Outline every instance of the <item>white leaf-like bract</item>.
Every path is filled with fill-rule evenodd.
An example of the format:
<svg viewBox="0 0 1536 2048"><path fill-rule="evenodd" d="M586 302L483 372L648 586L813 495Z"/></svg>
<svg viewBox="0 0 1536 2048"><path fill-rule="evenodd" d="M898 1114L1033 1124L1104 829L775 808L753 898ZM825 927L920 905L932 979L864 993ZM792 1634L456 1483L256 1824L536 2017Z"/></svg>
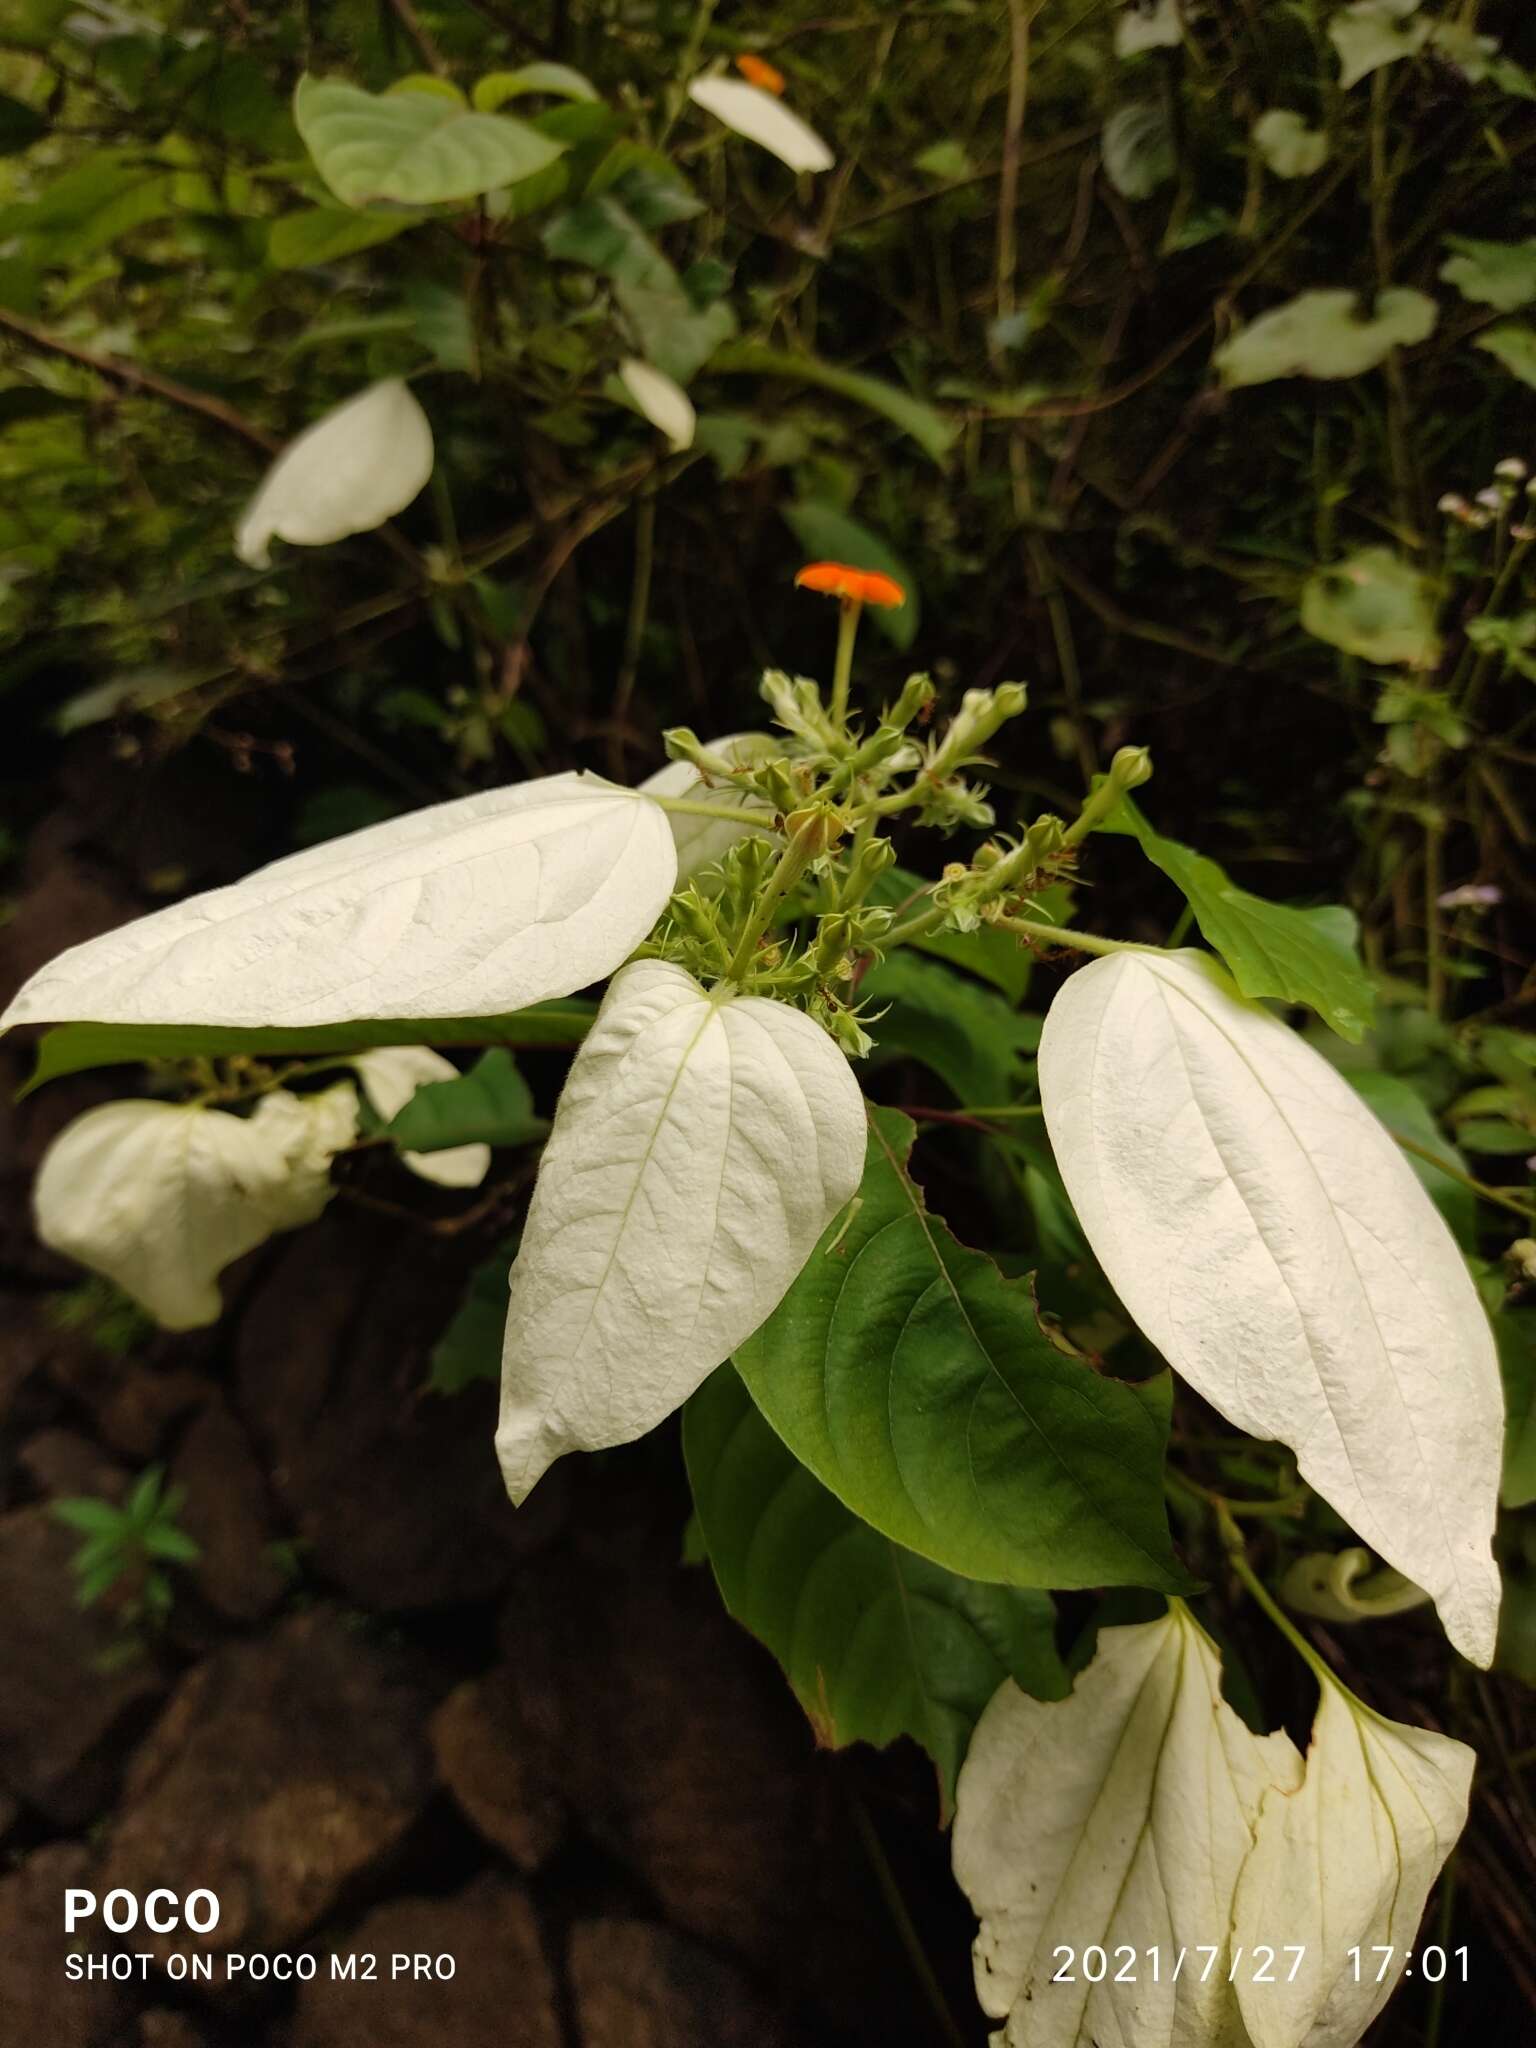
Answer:
<svg viewBox="0 0 1536 2048"><path fill-rule="evenodd" d="M393 1118L423 1085L459 1078L459 1069L441 1054L426 1046L376 1047L353 1056L349 1063L359 1075L372 1107L385 1122ZM473 1143L425 1153L409 1151L400 1153L401 1162L420 1178L451 1188L468 1188L480 1185L491 1165L491 1147L483 1143Z"/></svg>
<svg viewBox="0 0 1536 2048"><path fill-rule="evenodd" d="M293 1027L362 1020L496 1015L571 993L613 971L649 931L674 886L676 856L666 814L640 794L589 775L567 774L474 794L369 827L277 861L230 886L198 895L65 952L28 981L0 1020L0 1026L61 1020Z"/></svg>
<svg viewBox="0 0 1536 2048"><path fill-rule="evenodd" d="M820 172L832 168L834 156L822 138L776 96L748 83L715 75L697 77L688 88L689 98L736 133L760 145L797 172Z"/></svg>
<svg viewBox="0 0 1536 2048"><path fill-rule="evenodd" d="M270 540L275 537L303 546L322 545L377 528L411 503L430 478L435 454L430 423L404 381L389 378L371 386L321 417L281 451L259 486L238 524L235 546L239 558L252 567L268 567Z"/></svg>
<svg viewBox="0 0 1536 2048"><path fill-rule="evenodd" d="M677 851L679 886L722 857L737 841L752 834L754 827L683 813L670 813L669 818ZM755 802L727 785L710 786L691 761L670 761L639 785L640 793L734 807ZM707 743L707 750L740 769L755 760L780 754L783 748L771 735L758 732L734 733Z"/></svg>
<svg viewBox="0 0 1536 2048"><path fill-rule="evenodd" d="M644 418L665 436L674 451L683 451L692 445L697 423L695 409L686 392L671 378L641 358L631 357L621 363L618 373L620 381Z"/></svg>
<svg viewBox="0 0 1536 2048"><path fill-rule="evenodd" d="M1217 1652L1181 1603L1158 1622L1103 1630L1092 1662L1066 1701L1042 1703L1006 1681L981 1716L958 1780L953 1841L954 1872L981 1922L974 1953L978 1997L987 2014L1008 2021L997 2042L1017 2048L1237 2048L1242 2040L1226 1952L1233 1897L1265 1795L1299 1783L1302 1762L1286 1734L1256 1737L1222 1699ZM1102 1982L1089 1982L1082 1953L1094 1946L1110 1957ZM1122 1972L1117 1947L1134 1951L1130 1973ZM1171 1968L1181 1949L1188 1950L1188 1969ZM1064 1970L1058 1948L1065 1946L1076 1964ZM1209 1967L1199 1945L1218 1950ZM1166 1960L1154 1973L1151 1951Z"/></svg>
<svg viewBox="0 0 1536 2048"><path fill-rule="evenodd" d="M561 1096L512 1275L497 1446L508 1491L520 1503L550 1463L568 1451L628 1443L671 1413L767 1317L794 1280L826 1226L859 1188L866 1145L863 1101L846 1059L812 1020L778 1001L706 991L675 964L641 960L616 976Z"/></svg>
<svg viewBox="0 0 1536 2048"><path fill-rule="evenodd" d="M44 1156L33 1191L37 1231L43 1242L116 1281L166 1329L185 1330L214 1322L222 1310L217 1277L228 1264L278 1232L314 1220L330 1197L329 1162L355 1133L356 1097L350 1082L302 1099L279 1090L263 1098L249 1119L214 1109L137 1100L113 1102L87 1112L64 1128Z"/></svg>
<svg viewBox="0 0 1536 2048"><path fill-rule="evenodd" d="M1238 1976L1236 1995L1255 2048L1353 2048L1387 2001L1411 1955L1428 1892L1464 1825L1475 1753L1448 1737L1386 1721L1325 1680L1300 1789L1265 1794L1255 1848L1239 1879L1232 1939L1247 1949L1279 1939L1303 1948L1299 1964L1276 1970L1271 1983Z"/></svg>
<svg viewBox="0 0 1536 2048"><path fill-rule="evenodd" d="M1098 960L1066 981L1048 1012L1038 1056L1042 1103L1058 1164L1090 1244L1130 1315L1172 1366L1237 1428L1291 1446L1303 1476L1381 1557L1432 1595L1453 1643L1483 1667L1494 1651L1500 1580L1491 1553L1503 1425L1500 1379L1491 1332L1468 1272L1442 1219L1393 1140L1341 1075L1266 1009L1241 997L1216 962L1198 952L1135 951Z"/></svg>

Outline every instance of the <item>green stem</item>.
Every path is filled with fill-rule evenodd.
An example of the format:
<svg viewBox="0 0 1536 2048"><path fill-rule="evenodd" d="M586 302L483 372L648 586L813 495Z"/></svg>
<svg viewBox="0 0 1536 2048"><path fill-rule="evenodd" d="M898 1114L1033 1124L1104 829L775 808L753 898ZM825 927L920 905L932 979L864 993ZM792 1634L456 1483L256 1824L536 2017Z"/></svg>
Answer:
<svg viewBox="0 0 1536 2048"><path fill-rule="evenodd" d="M824 817L816 816L803 825L784 848L762 891L739 937L723 979L740 984L745 978L757 946L770 924L777 906L797 883L811 861L825 847L826 825Z"/></svg>
<svg viewBox="0 0 1536 2048"><path fill-rule="evenodd" d="M1084 800L1077 819L1063 832L1062 846L1076 846L1094 829L1098 822L1117 806L1125 792L1112 776L1108 776Z"/></svg>
<svg viewBox="0 0 1536 2048"><path fill-rule="evenodd" d="M1438 1152L1398 1133L1394 1133L1398 1147L1424 1160L1486 1201L1503 1207L1526 1221L1530 1220L1532 1213L1530 1206L1504 1189L1484 1183L1467 1174Z"/></svg>
<svg viewBox="0 0 1536 2048"><path fill-rule="evenodd" d="M777 831L771 822L775 814L771 811L660 796L652 796L648 799L670 814L705 817L745 825L751 825L763 831Z"/></svg>
<svg viewBox="0 0 1536 2048"><path fill-rule="evenodd" d="M999 916L989 921L995 928L1016 933L1043 943L1057 945L1097 955L1106 956L1130 952L1157 952L1162 948L1132 942L1118 941L1087 933L1011 916Z"/></svg>
<svg viewBox="0 0 1536 2048"><path fill-rule="evenodd" d="M903 1897L872 1821L859 1795L850 1793L849 1803L857 1831L900 1942L948 2048L964 2048L964 2037L949 2009L934 1969L925 1951L915 1923Z"/></svg>
<svg viewBox="0 0 1536 2048"><path fill-rule="evenodd" d="M845 598L841 601L838 639L832 687L830 714L833 725L840 730L845 726L849 698L853 653L862 606L858 599Z"/></svg>
<svg viewBox="0 0 1536 2048"><path fill-rule="evenodd" d="M1321 1684L1339 1684L1335 1675L1279 1606L1253 1569L1248 1559L1243 1534L1224 1502L1213 1502L1216 1518L1233 1571L1252 1597L1307 1664Z"/></svg>

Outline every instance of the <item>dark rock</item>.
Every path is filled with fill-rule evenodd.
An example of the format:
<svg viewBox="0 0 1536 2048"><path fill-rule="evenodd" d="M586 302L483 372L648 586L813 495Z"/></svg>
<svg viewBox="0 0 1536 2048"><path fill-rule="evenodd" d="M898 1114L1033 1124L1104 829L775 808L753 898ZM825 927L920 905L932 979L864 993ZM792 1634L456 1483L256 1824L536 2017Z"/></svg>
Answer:
<svg viewBox="0 0 1536 2048"><path fill-rule="evenodd" d="M106 1850L103 1887L122 1886L140 1896L152 1886L211 1889L220 1901L219 1925L207 1935L135 1933L134 1944L162 1961L171 1948L214 1954L285 1948L341 1904L354 1886L387 1865L430 1797L433 1773L424 1728L435 1690L415 1659L372 1641L325 1608L290 1619L260 1641L228 1646L185 1678L136 1757Z"/></svg>
<svg viewBox="0 0 1536 2048"><path fill-rule="evenodd" d="M441 1778L464 1813L477 1830L524 1872L536 1871L558 1844L564 1827L560 1803L532 1771L504 1674L494 1672L485 1679L464 1682L443 1703L432 1721L431 1736Z"/></svg>
<svg viewBox="0 0 1536 2048"><path fill-rule="evenodd" d="M59 1826L74 1827L94 1816L109 1795L122 1761L119 1739L123 1729L163 1687L163 1680L148 1659L123 1663L124 1638L102 1608L77 1607L70 1565L79 1538L55 1520L46 1507L35 1505L0 1518L0 1764L0 1776L13 1792Z"/></svg>
<svg viewBox="0 0 1536 2048"><path fill-rule="evenodd" d="M771 1664L723 1611L708 1574L677 1566L675 1536L666 1547L607 1522L613 1505L584 1474L593 1520L579 1518L605 1545L604 1553L561 1559L558 1573L533 1564L518 1575L503 1610L504 1675L534 1779L561 1792L592 1835L644 1877L668 1918L687 1930L731 1946L767 1969L799 1947L815 1887L814 1820L821 1792L810 1730Z"/></svg>
<svg viewBox="0 0 1536 2048"><path fill-rule="evenodd" d="M171 2010L157 2009L140 2014L137 2037L138 2048L209 2048L208 2037L186 2014Z"/></svg>
<svg viewBox="0 0 1536 2048"><path fill-rule="evenodd" d="M77 1339L57 1345L49 1357L50 1377L70 1398L88 1411L102 1440L127 1461L140 1466L163 1452L175 1424L214 1397L214 1384L200 1373L175 1363L163 1368L135 1356L122 1356Z"/></svg>
<svg viewBox="0 0 1536 2048"><path fill-rule="evenodd" d="M59 1426L41 1430L27 1439L18 1455L19 1468L34 1491L49 1500L83 1496L119 1502L127 1487L128 1475L89 1438Z"/></svg>
<svg viewBox="0 0 1536 2048"><path fill-rule="evenodd" d="M409 1898L392 1902L367 1914L339 1955L376 1956L376 1980L369 1982L332 1978L327 1966L300 1990L290 2048L422 2048L425 2043L451 2043L453 2048L561 2048L562 2035L555 2007L555 1990L532 1909L521 1889L499 1878L483 1876L457 1895L439 1899ZM454 1966L450 1980L414 1975L414 1959L430 1963L449 1958ZM397 1956L406 1974L391 1978Z"/></svg>
<svg viewBox="0 0 1536 2048"><path fill-rule="evenodd" d="M116 2048L127 2028L130 2008L122 1986L101 1980L73 1982L66 1975L66 1956L104 1953L103 1944L64 1931L63 1901L66 1888L81 1886L96 1890L89 1851L75 1844L56 1844L34 1850L13 1874L0 1879L0 2040L20 2048Z"/></svg>
<svg viewBox="0 0 1536 2048"><path fill-rule="evenodd" d="M255 1293L241 1325L238 1353L241 1408L272 1463L274 1486L316 1569L355 1601L376 1611L394 1612L478 1601L496 1594L517 1559L551 1539L561 1524L564 1490L559 1480L520 1513L510 1508L494 1458L495 1397L487 1385L445 1399L425 1392L430 1352L468 1282L463 1265L425 1231L386 1227L337 1203L319 1223L284 1246Z"/></svg>
<svg viewBox="0 0 1536 2048"><path fill-rule="evenodd" d="M570 1930L567 1964L580 2048L788 2048L789 2036L779 2018L760 2001L740 1971L664 1926L635 1920L605 1919L579 1923Z"/></svg>
<svg viewBox="0 0 1536 2048"><path fill-rule="evenodd" d="M171 1467L171 1482L186 1491L178 1523L199 1544L200 1556L192 1572L203 1594L217 1611L233 1621L251 1622L273 1609L286 1591L287 1577L270 1550L279 1535L261 1472L242 1427L222 1402L214 1402L195 1415L182 1439Z"/></svg>

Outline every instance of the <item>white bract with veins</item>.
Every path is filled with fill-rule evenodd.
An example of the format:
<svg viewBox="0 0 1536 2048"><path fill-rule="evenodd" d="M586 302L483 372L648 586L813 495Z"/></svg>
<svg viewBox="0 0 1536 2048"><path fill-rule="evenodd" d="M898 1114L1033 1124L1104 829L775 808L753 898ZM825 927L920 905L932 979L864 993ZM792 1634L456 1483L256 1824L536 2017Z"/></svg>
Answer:
<svg viewBox="0 0 1536 2048"><path fill-rule="evenodd" d="M435 454L430 423L404 381L390 378L373 385L321 417L281 451L249 503L236 530L236 552L250 567L267 568L273 537L304 546L323 545L379 527L410 504L430 479Z"/></svg>
<svg viewBox="0 0 1536 2048"><path fill-rule="evenodd" d="M680 885L723 857L733 845L757 828L744 824L737 826L728 820L677 812L670 817L678 863L677 880ZM691 761L677 760L669 762L639 785L642 794L698 801L734 808L752 801L728 785L712 787ZM753 760L780 754L782 744L769 734L751 731L731 734L707 743L707 750L734 768L747 767Z"/></svg>
<svg viewBox="0 0 1536 2048"><path fill-rule="evenodd" d="M567 1451L629 1442L673 1411L766 1318L792 1283L826 1226L858 1189L866 1151L863 1101L846 1060L816 1024L782 1002L706 991L679 966L641 960L617 975L562 1094L512 1277L497 1448L510 1495L520 1502L552 1460Z"/></svg>
<svg viewBox="0 0 1536 2048"><path fill-rule="evenodd" d="M570 993L610 973L649 932L672 890L677 858L666 814L635 792L586 774L549 777L460 798L335 839L262 868L235 885L198 895L61 954L26 985L0 1020L0 1025L82 1018L118 1022L298 1027L356 1020L496 1015Z"/></svg>
<svg viewBox="0 0 1536 2048"><path fill-rule="evenodd" d="M1335 1069L1261 1006L1243 998L1208 955L1138 949L1096 961L1067 980L1049 1010L1038 1055L1042 1101L1055 1156L1088 1241L1131 1316L1177 1372L1238 1428L1291 1446L1303 1477L1389 1563L1432 1595L1452 1642L1485 1668L1493 1655L1501 1583L1491 1549L1505 1419L1492 1334L1467 1268L1441 1217L1392 1138Z"/></svg>
<svg viewBox="0 0 1536 2048"><path fill-rule="evenodd" d="M75 1118L56 1138L44 1157L34 1188L35 1220L41 1241L114 1280L168 1330L186 1330L216 1322L222 1307L217 1281L224 1267L274 1234L315 1220L330 1197L329 1160L354 1137L357 1103L350 1082L313 1096L268 1093L248 1118L205 1107L136 1100L109 1103Z"/></svg>
<svg viewBox="0 0 1536 2048"><path fill-rule="evenodd" d="M835 158L823 139L774 95L748 83L715 75L697 77L688 88L689 98L736 133L760 145L797 172L821 172L831 168Z"/></svg>

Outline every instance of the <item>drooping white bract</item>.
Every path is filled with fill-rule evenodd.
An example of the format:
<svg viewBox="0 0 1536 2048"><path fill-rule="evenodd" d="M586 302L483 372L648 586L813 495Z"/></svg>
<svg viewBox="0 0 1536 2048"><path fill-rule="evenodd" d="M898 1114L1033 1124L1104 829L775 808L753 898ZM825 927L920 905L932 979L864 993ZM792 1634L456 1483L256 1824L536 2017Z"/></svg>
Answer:
<svg viewBox="0 0 1536 2048"><path fill-rule="evenodd" d="M1109 956L1072 975L1051 1004L1038 1053L1042 1101L1057 1162L1092 1248L1131 1315L1172 1366L1238 1428L1291 1446L1303 1476L1379 1555L1433 1596L1452 1642L1483 1667L1494 1651L1500 1580L1490 1551L1504 1430L1500 1378L1490 1329L1463 1261L1444 1223L1391 1137L1334 1069L1270 1013L1242 997L1208 955L1145 951Z"/></svg>
<svg viewBox="0 0 1536 2048"><path fill-rule="evenodd" d="M282 1090L265 1096L248 1119L210 1108L136 1100L108 1103L67 1124L45 1154L33 1191L37 1232L43 1242L112 1279L167 1329L184 1330L215 1322L222 1310L217 1280L223 1268L273 1234L315 1220L330 1196L330 1157L353 1139L357 1104L350 1082L301 1099Z"/></svg>
<svg viewBox="0 0 1536 2048"><path fill-rule="evenodd" d="M372 1107L385 1122L393 1118L424 1085L458 1078L459 1070L441 1054L426 1046L377 1047L352 1056L349 1063L359 1075ZM491 1147L483 1143L474 1143L428 1152L402 1151L401 1162L420 1178L448 1187L465 1188L480 1186L491 1164Z"/></svg>
<svg viewBox="0 0 1536 2048"><path fill-rule="evenodd" d="M685 813L670 814L670 823L677 851L679 885L724 856L735 843L751 834L752 827ZM754 802L729 786L709 786L691 761L670 761L639 785L640 793L728 806ZM758 732L734 733L707 743L707 751L738 767L781 752L780 744L770 735Z"/></svg>
<svg viewBox="0 0 1536 2048"><path fill-rule="evenodd" d="M235 546L239 559L256 568L269 567L269 542L274 537L305 546L322 545L377 528L412 502L430 478L435 454L430 423L404 381L390 378L373 385L322 416L281 451L251 499L237 527Z"/></svg>
<svg viewBox="0 0 1536 2048"><path fill-rule="evenodd" d="M1094 1659L1067 1700L1046 1704L1006 1681L981 1716L958 1780L953 1843L954 1874L981 1921L974 1953L978 1997L987 2014L1008 2021L995 2040L1009 2048L1148 2048L1148 2043L1235 2048L1239 2039L1227 1948L1233 1896L1265 1795L1299 1783L1302 1761L1285 1733L1256 1737L1221 1698L1219 1657L1180 1602L1161 1621L1102 1631ZM1089 1982L1082 1951L1097 1946L1111 1959L1101 1982ZM1121 1947L1134 1952L1133 1974L1121 1972ZM1077 1966L1064 1970L1058 1947L1069 1948ZM1172 1969L1182 1948L1190 1967ZM1217 1949L1211 1968L1200 1946ZM1154 1973L1152 1951L1165 1960Z"/></svg>
<svg viewBox="0 0 1536 2048"><path fill-rule="evenodd" d="M63 953L28 981L0 1020L0 1025L59 1020L295 1027L362 1020L496 1015L570 993L610 973L649 931L674 885L676 856L666 814L645 797L587 774L566 774L467 796L361 830L275 862L228 887L195 896Z"/></svg>
<svg viewBox="0 0 1536 2048"><path fill-rule="evenodd" d="M709 993L675 964L641 960L616 976L561 1096L511 1281L497 1447L509 1493L520 1503L550 1463L566 1452L627 1443L671 1413L765 1319L792 1283L829 1221L857 1190L866 1153L863 1101L845 1058L812 1020L776 1000Z"/></svg>
<svg viewBox="0 0 1536 2048"><path fill-rule="evenodd" d="M1239 1880L1232 1938L1247 1949L1279 1938L1304 1950L1298 1964L1276 1969L1273 1983L1239 1979L1236 1994L1254 2048L1354 2048L1390 1996L1409 1960L1429 1890L1465 1823L1475 1755L1470 1748L1438 1733L1406 1727L1376 1715L1329 1680L1323 1683L1301 1788L1265 1794L1255 1846ZM1350 1948L1363 1950L1356 1967Z"/></svg>
<svg viewBox="0 0 1536 2048"><path fill-rule="evenodd" d="M690 99L711 113L731 130L761 145L796 172L820 172L831 168L835 159L823 139L776 96L746 82L711 74L694 79L688 89Z"/></svg>
<svg viewBox="0 0 1536 2048"><path fill-rule="evenodd" d="M696 428L696 410L686 392L670 377L641 358L631 357L622 362L617 375L641 413L669 442L675 452L692 446Z"/></svg>

